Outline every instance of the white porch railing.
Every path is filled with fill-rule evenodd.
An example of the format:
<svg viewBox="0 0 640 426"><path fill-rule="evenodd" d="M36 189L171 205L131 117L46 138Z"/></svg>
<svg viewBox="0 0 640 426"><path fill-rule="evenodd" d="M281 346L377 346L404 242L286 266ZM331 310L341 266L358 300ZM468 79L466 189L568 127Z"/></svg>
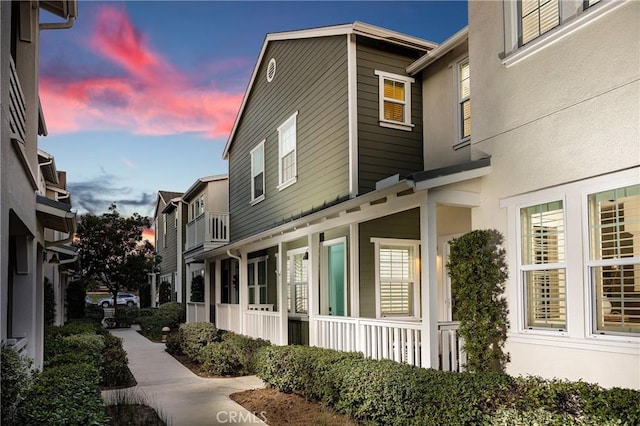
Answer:
<svg viewBox="0 0 640 426"><path fill-rule="evenodd" d="M229 213L205 212L188 223L186 227L186 234L185 251L205 243L224 243L229 241Z"/></svg>
<svg viewBox="0 0 640 426"><path fill-rule="evenodd" d="M10 57L10 81L9 96L10 100L9 105L10 121L9 119L12 137L17 137L20 141L24 143L26 138L26 105L13 58L14 57Z"/></svg>
<svg viewBox="0 0 640 426"><path fill-rule="evenodd" d="M22 355L26 354L26 350L28 343L28 338L26 337L20 337L18 338L9 338L4 341L4 345L5 344L11 347L17 352Z"/></svg>
<svg viewBox="0 0 640 426"><path fill-rule="evenodd" d="M237 333L241 333L240 325L241 315L240 305L236 304L216 304L216 319L215 324L218 329L232 331Z"/></svg>
<svg viewBox="0 0 640 426"><path fill-rule="evenodd" d="M440 355L440 369L446 371L463 371L466 363L466 354L463 350L464 343L464 339L458 335L457 331L459 327L459 322L448 321L450 322L439 322L438 327Z"/></svg>
<svg viewBox="0 0 640 426"><path fill-rule="evenodd" d="M279 322L280 312L274 312L254 310L247 310L243 312L244 326L244 334L251 337L264 339L276 343L280 342L280 335Z"/></svg>
<svg viewBox="0 0 640 426"><path fill-rule="evenodd" d="M201 322L206 321L206 308L204 303L200 302L188 302L186 309L186 322L188 323L197 322Z"/></svg>
<svg viewBox="0 0 640 426"><path fill-rule="evenodd" d="M422 342L420 322L327 316L315 316L317 337L317 346L336 350L361 352L367 357L375 359L388 359L417 366L422 366L421 359ZM438 322L440 364L438 368L448 371L461 371L466 360L466 356L463 350L463 341L457 334L459 323L455 322Z"/></svg>

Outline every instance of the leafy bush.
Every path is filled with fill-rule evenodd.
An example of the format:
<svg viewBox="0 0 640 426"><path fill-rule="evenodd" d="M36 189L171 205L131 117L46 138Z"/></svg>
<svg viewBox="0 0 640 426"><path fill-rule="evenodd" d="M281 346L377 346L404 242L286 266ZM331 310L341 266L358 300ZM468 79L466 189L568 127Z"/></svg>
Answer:
<svg viewBox="0 0 640 426"><path fill-rule="evenodd" d="M23 394L30 385L33 379L33 374L30 369L31 365L31 360L26 357L22 356L12 348L2 344L0 351L1 355L0 364L1 387L0 398L1 402L0 411L0 424L5 425L13 425L18 424L16 415L18 405L23 398Z"/></svg>
<svg viewBox="0 0 640 426"><path fill-rule="evenodd" d="M98 386L99 376L98 369L94 366L86 364L77 364L55 367L44 370L35 380L33 384L25 393L24 398L18 409L18 416L20 424L32 425L108 425L100 392Z"/></svg>
<svg viewBox="0 0 640 426"><path fill-rule="evenodd" d="M55 300L55 293L53 285L46 276L44 279L44 297L43 301L44 309L44 324L47 326L51 326L54 324L55 320L56 305Z"/></svg>
<svg viewBox="0 0 640 426"><path fill-rule="evenodd" d="M98 305L92 304L85 306L85 316L93 320L100 321L103 319L104 315L104 311L102 307Z"/></svg>
<svg viewBox="0 0 640 426"><path fill-rule="evenodd" d="M173 329L178 327L182 323L186 322L186 312L185 307L183 304L176 302L169 302L162 305L157 309L159 313L167 315L171 322L168 326Z"/></svg>
<svg viewBox="0 0 640 426"><path fill-rule="evenodd" d="M179 325L180 347L181 351L191 359L196 360L198 356L200 349L210 343L220 340L219 333L214 324L207 322L198 322L194 323L188 323Z"/></svg>
<svg viewBox="0 0 640 426"><path fill-rule="evenodd" d="M169 354L176 355L183 355L181 347L181 337L179 333L172 333L167 336L166 341L166 350Z"/></svg>
<svg viewBox="0 0 640 426"><path fill-rule="evenodd" d="M197 357L197 361L201 363L204 370L213 375L246 375L255 373L257 354L259 348L269 345L269 342L261 339L254 339L229 332L223 336L222 342L213 342L201 348Z"/></svg>
<svg viewBox="0 0 640 426"><path fill-rule="evenodd" d="M128 360L127 355L122 346L122 339L111 334L107 334L104 339L104 349L102 354L101 385L108 387L123 386L130 385L132 381L132 376L128 367Z"/></svg>
<svg viewBox="0 0 640 426"><path fill-rule="evenodd" d="M503 352L507 331L509 325L507 303L504 297L505 283L508 276L504 249L498 247L503 243L503 236L497 230L475 230L453 240L449 261L447 265L451 279L452 296L456 301L457 314L460 322L459 333L464 339L464 349L467 354L466 370L482 372L487 371L504 372L509 359L508 353Z"/></svg>
<svg viewBox="0 0 640 426"><path fill-rule="evenodd" d="M308 399L321 402L366 423L393 425L416 424L424 425L459 424L485 424L500 425L523 424L579 425L640 424L640 392L629 389L605 389L592 384L535 378L515 378L499 373L458 373L419 368L387 360L380 361L363 358L360 353L345 353L324 349L295 346L276 347L272 346L259 350L257 375L268 384L284 392L296 392Z"/></svg>
<svg viewBox="0 0 640 426"><path fill-rule="evenodd" d="M66 291L67 311L67 316L69 319L78 318L83 318L85 315L85 301L86 293L83 281L72 281L68 286Z"/></svg>
<svg viewBox="0 0 640 426"><path fill-rule="evenodd" d="M184 323L186 314L184 305L174 302L169 302L156 309L153 309L153 313L151 316L139 316L138 322L139 322L142 334L153 340L160 340L162 333L162 328L166 326L173 330L177 329L180 323ZM150 311L145 310L140 311L145 311L145 315Z"/></svg>

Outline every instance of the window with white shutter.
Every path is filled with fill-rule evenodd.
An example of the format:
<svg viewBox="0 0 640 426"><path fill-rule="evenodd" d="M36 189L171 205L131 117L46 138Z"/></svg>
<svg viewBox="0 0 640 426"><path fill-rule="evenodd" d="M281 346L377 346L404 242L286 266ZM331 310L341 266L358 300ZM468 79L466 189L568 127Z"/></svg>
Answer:
<svg viewBox="0 0 640 426"><path fill-rule="evenodd" d="M283 189L296 182L297 174L296 154L297 150L297 111L278 128L279 142L279 161L278 165L279 179L278 189Z"/></svg>
<svg viewBox="0 0 640 426"><path fill-rule="evenodd" d="M378 238L372 238L375 247L376 267L377 312L379 317L402 316L417 316L419 285L419 273L417 259L419 255L419 250L417 242L410 240L394 240Z"/></svg>
<svg viewBox="0 0 640 426"><path fill-rule="evenodd" d="M520 35L521 45L524 45L550 30L556 27L560 24L560 13L559 0L520 0Z"/></svg>

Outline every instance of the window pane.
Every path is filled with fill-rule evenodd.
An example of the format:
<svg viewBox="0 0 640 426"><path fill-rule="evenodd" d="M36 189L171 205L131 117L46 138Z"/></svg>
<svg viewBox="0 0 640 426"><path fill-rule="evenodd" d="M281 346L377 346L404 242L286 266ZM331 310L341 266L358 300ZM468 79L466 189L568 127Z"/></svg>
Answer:
<svg viewBox="0 0 640 426"><path fill-rule="evenodd" d="M400 122L404 122L404 105L388 101L384 101L384 119L388 120Z"/></svg>
<svg viewBox="0 0 640 426"><path fill-rule="evenodd" d="M560 329L566 329L566 314L565 269L553 269L545 270L529 271L525 272L525 280L527 304L527 326Z"/></svg>
<svg viewBox="0 0 640 426"><path fill-rule="evenodd" d="M522 263L530 265L535 264L545 264L563 262L565 258L564 219L562 201L548 203L521 209Z"/></svg>
<svg viewBox="0 0 640 426"><path fill-rule="evenodd" d="M379 250L380 297L380 310L382 315L409 315L413 314L413 294L414 262L413 247L391 246L381 246Z"/></svg>
<svg viewBox="0 0 640 426"><path fill-rule="evenodd" d="M264 188L263 173L260 173L254 177L254 192L253 197L254 199L259 197L264 194Z"/></svg>
<svg viewBox="0 0 640 426"><path fill-rule="evenodd" d="M460 87L460 94L459 92L460 99L464 99L470 96L470 70L468 61L464 61L466 62L461 63L459 67Z"/></svg>
<svg viewBox="0 0 640 426"><path fill-rule="evenodd" d="M640 264L631 265L596 267L591 270L595 281L596 307L596 327L598 331L629 332L640 334Z"/></svg>
<svg viewBox="0 0 640 426"><path fill-rule="evenodd" d="M282 182L286 182L294 178L295 178L295 152L291 152L282 158Z"/></svg>
<svg viewBox="0 0 640 426"><path fill-rule="evenodd" d="M284 155L294 150L296 144L295 123L294 119L280 129L280 143L281 155Z"/></svg>
<svg viewBox="0 0 640 426"><path fill-rule="evenodd" d="M634 185L626 187L589 195L589 205L591 260L597 260L628 258L633 257L640 258L640 185Z"/></svg>
<svg viewBox="0 0 640 426"><path fill-rule="evenodd" d="M399 82L391 80L385 79L384 82L384 97L386 98L393 99L401 101L405 101L404 94L404 83Z"/></svg>
<svg viewBox="0 0 640 426"><path fill-rule="evenodd" d="M525 44L542 34L558 26L560 22L559 7L559 0L521 0L521 32L522 44Z"/></svg>
<svg viewBox="0 0 640 426"><path fill-rule="evenodd" d="M413 312L413 284L410 282L381 282L380 291L381 314L384 316L393 315L411 315Z"/></svg>
<svg viewBox="0 0 640 426"><path fill-rule="evenodd" d="M461 121L462 119L461 128L461 138L466 138L470 136L471 132L471 120L470 99L465 101L460 104L461 110Z"/></svg>

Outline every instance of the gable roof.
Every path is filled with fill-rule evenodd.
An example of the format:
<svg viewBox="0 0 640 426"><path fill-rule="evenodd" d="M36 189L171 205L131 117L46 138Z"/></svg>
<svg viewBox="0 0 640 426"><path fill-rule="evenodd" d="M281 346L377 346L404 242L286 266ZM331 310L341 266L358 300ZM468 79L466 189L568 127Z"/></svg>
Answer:
<svg viewBox="0 0 640 426"><path fill-rule="evenodd" d="M267 34L264 41L242 101L241 105L223 151L223 158L228 160L228 154L229 150L245 108L249 95L251 92L257 75L261 66L268 44L273 41L301 39L355 34L369 38L388 42L395 45L420 51L425 53L432 49L437 48L437 44L426 40L357 21L353 23L284 32L271 33Z"/></svg>
<svg viewBox="0 0 640 426"><path fill-rule="evenodd" d="M182 197L186 202L191 196L196 195L210 182L228 179L228 175L217 175L204 177L197 179L183 195Z"/></svg>
<svg viewBox="0 0 640 426"><path fill-rule="evenodd" d="M154 211L154 217L155 219L158 215L158 211L160 203L161 199L165 205L169 203L172 199L177 198L179 198L184 194L180 192L166 191L159 190L161 191L158 191L158 195L155 208Z"/></svg>
<svg viewBox="0 0 640 426"><path fill-rule="evenodd" d="M430 51L408 66L406 70L409 75L414 75L420 72L426 68L432 63L467 40L468 38L468 26L466 26L446 40L436 48Z"/></svg>

